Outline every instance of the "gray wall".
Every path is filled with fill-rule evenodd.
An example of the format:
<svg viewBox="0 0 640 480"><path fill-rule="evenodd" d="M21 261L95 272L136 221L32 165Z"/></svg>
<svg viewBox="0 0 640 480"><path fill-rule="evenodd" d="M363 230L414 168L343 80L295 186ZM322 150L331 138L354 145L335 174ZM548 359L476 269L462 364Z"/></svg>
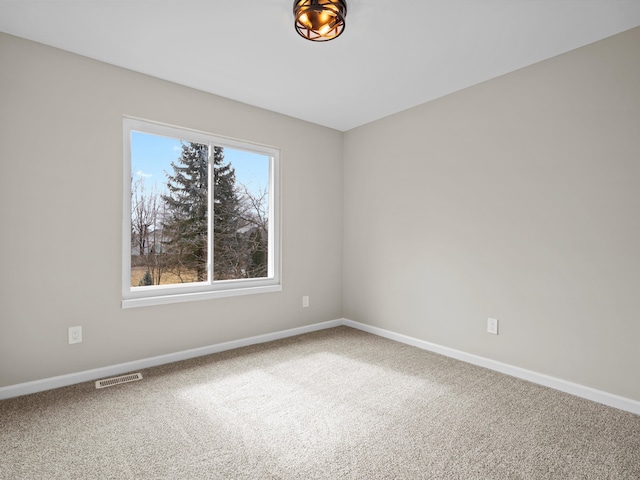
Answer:
<svg viewBox="0 0 640 480"><path fill-rule="evenodd" d="M0 281L0 387L344 317L635 399L640 400L638 340L640 336L640 87L640 28L614 37L353 130L345 134L172 84L6 35L0 34L0 163L0 253L4 272ZM283 293L124 310L120 309L122 177L122 115L131 115L282 148ZM67 345L67 326L83 325L84 343ZM485 334L487 316L500 318L500 336ZM311 295L311 309L301 309L301 295Z"/></svg>
<svg viewBox="0 0 640 480"><path fill-rule="evenodd" d="M640 27L605 40L353 130L346 133L344 155L344 317L640 401L640 66ZM486 317L500 319L500 335L486 334Z"/></svg>
<svg viewBox="0 0 640 480"><path fill-rule="evenodd" d="M334 319L342 317L342 133L104 64L0 33L0 158L1 164L0 191L0 250L3 273L0 280L0 387L233 340ZM277 293L121 310L122 115L130 115L281 148L282 196L283 292ZM83 325L84 342L74 345L67 344L67 327ZM310 295L311 308L302 310L302 295ZM322 149L309 149L308 145L322 145Z"/></svg>

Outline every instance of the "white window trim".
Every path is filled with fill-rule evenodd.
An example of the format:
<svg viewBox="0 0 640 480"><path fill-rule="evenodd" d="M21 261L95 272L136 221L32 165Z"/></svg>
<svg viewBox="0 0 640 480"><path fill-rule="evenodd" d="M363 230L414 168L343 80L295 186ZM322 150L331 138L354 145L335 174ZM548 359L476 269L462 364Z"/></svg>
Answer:
<svg viewBox="0 0 640 480"><path fill-rule="evenodd" d="M122 308L131 308L253 294L260 294L282 291L281 278L280 207L280 152L278 148L223 137L203 132L130 117L123 117L123 209L122 232ZM191 142L209 144L270 156L269 195L269 239L268 274L266 278L218 281L143 287L131 288L131 180L131 131L136 131L179 139Z"/></svg>

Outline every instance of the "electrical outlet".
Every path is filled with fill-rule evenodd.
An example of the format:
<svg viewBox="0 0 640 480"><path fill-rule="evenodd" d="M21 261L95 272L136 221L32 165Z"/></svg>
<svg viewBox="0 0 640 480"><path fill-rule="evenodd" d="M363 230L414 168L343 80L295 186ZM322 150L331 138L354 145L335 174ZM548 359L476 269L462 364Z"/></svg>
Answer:
<svg viewBox="0 0 640 480"><path fill-rule="evenodd" d="M73 344L82 342L82 328L81 326L77 326L75 327L69 327L68 332L68 342L69 344Z"/></svg>
<svg viewBox="0 0 640 480"><path fill-rule="evenodd" d="M487 321L487 332L491 334L498 335L498 319L492 318L488 318Z"/></svg>
<svg viewBox="0 0 640 480"><path fill-rule="evenodd" d="M305 308L309 307L309 296L303 296L302 299L302 304L303 308Z"/></svg>

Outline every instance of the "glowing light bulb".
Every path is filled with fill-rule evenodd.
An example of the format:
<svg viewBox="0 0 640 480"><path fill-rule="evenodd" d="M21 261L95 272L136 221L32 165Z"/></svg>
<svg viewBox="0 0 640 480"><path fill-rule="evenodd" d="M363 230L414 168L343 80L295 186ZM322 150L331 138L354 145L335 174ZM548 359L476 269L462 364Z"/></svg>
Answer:
<svg viewBox="0 0 640 480"><path fill-rule="evenodd" d="M325 11L322 11L319 16L319 20L320 24L326 24L330 21L332 17Z"/></svg>
<svg viewBox="0 0 640 480"><path fill-rule="evenodd" d="M318 33L322 36L326 36L327 33L331 30L331 26L328 24L324 24L319 30L318 28Z"/></svg>
<svg viewBox="0 0 640 480"><path fill-rule="evenodd" d="M303 13L303 14L299 16L298 21L303 24L306 28L312 28L312 24L307 14L305 13Z"/></svg>

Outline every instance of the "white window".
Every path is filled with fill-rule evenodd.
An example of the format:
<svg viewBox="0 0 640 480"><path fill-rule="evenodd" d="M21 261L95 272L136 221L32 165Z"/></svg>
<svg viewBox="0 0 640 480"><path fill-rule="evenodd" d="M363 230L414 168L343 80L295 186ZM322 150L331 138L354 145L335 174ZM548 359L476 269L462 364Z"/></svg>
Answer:
<svg viewBox="0 0 640 480"><path fill-rule="evenodd" d="M125 117L124 124L123 292L122 308L267 292L281 291L278 204L279 151L274 148L219 137L209 134Z"/></svg>

